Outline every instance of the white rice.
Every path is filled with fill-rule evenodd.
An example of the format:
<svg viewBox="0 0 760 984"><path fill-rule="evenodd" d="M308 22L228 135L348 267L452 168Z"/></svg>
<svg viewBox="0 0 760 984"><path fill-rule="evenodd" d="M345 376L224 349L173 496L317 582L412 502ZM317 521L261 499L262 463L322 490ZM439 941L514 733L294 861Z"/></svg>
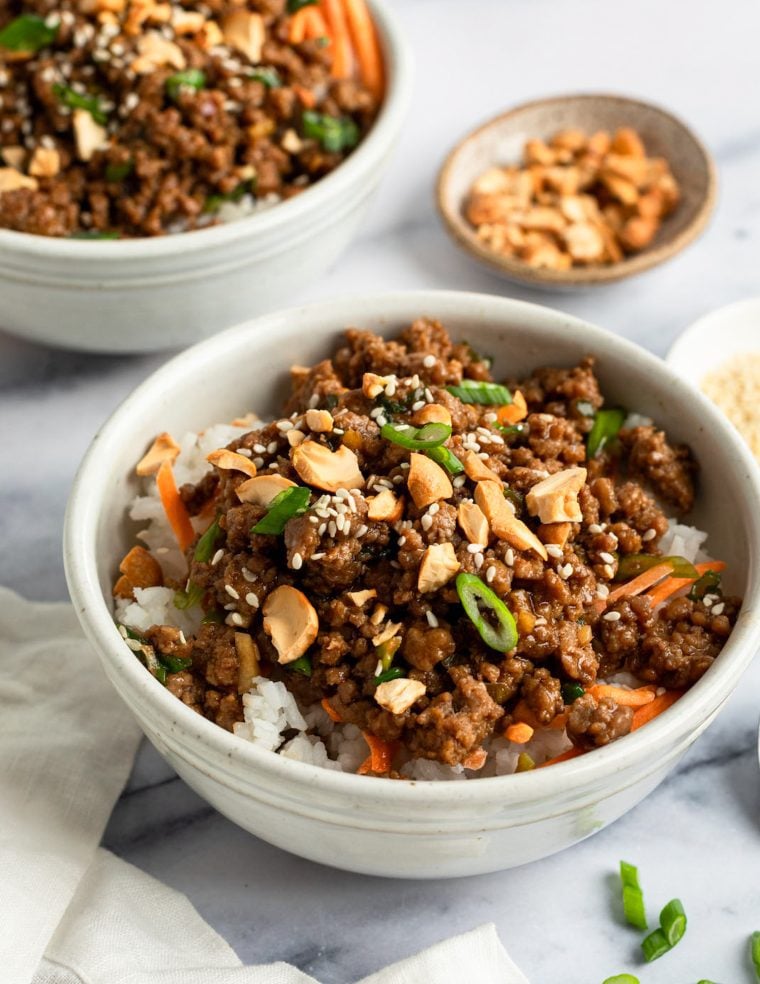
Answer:
<svg viewBox="0 0 760 984"><path fill-rule="evenodd" d="M319 704L302 709L284 684L258 676L242 699L244 720L233 725L234 735L282 756L332 770L355 773L370 752L361 731L355 725L334 723ZM486 743L487 760L478 771L422 759L411 759L400 765L400 775L410 780L455 781L473 778L514 774L520 753L526 752L538 766L573 746L564 729L537 728L529 742L520 746L498 735ZM143 492L133 502L128 515L142 527L138 535L159 561L166 577L181 578L186 575L186 562L176 543L160 501L154 479L145 479ZM183 611L174 607L174 591L165 587L135 589L135 600L116 599L115 619L139 633L158 623L175 626L189 636L197 632L201 617L199 610ZM220 423L198 434L187 433L179 443L181 450L173 466L177 485L199 482L209 468L206 455L248 432L252 425L238 426ZM694 563L708 558L703 549L708 534L672 520L659 545L663 555L679 555ZM633 688L641 684L631 673L618 673L606 682ZM627 427L651 424L651 419L631 413L625 423Z"/></svg>

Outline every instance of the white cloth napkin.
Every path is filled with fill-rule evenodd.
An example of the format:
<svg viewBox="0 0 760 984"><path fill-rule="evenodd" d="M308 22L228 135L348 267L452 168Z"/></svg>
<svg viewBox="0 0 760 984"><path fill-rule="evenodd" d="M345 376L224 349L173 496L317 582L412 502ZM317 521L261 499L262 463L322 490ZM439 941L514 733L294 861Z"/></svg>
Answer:
<svg viewBox="0 0 760 984"><path fill-rule="evenodd" d="M29 603L0 587L0 965L4 984L316 984L314 979L285 963L244 967L232 949L200 916L185 897L98 847L107 819L129 774L141 734L109 683L81 633L71 606ZM529 984L507 955L491 924L444 942L367 978L358 984L440 984L467 979L475 984Z"/></svg>

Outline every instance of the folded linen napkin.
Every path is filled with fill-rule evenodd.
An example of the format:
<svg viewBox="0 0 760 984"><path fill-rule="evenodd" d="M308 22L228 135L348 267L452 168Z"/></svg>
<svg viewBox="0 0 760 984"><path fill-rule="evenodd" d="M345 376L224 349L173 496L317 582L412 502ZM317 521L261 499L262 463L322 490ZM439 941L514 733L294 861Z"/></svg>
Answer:
<svg viewBox="0 0 760 984"><path fill-rule="evenodd" d="M81 632L71 605L33 604L0 587L0 965L5 984L319 984L312 978L286 963L244 967L231 948L201 917L185 897L97 846L108 818L129 774L140 738L139 728L110 685ZM504 951L492 924L443 942L365 979L359 984L434 984L467 979L483 984L529 984Z"/></svg>

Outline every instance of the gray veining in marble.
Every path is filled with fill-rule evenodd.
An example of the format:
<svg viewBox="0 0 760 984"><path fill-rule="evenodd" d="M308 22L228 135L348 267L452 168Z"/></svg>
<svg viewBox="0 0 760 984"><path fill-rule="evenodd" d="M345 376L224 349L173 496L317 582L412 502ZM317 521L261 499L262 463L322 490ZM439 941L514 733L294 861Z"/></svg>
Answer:
<svg viewBox="0 0 760 984"><path fill-rule="evenodd" d="M709 309L760 292L760 104L757 63L760 10L752 0L639 0L631 4L587 0L391 0L415 45L418 70L414 108L397 155L359 238L323 282L304 291L300 300L383 288L444 287L503 293L566 308L663 354L682 328ZM342 984L447 935L493 919L510 951L534 983L600 984L608 975L628 968L648 984L685 984L705 978L724 984L748 984L753 979L745 945L749 932L760 927L760 777L756 755L760 667L754 666L725 710L661 788L615 825L568 852L514 871L455 882L393 882L334 872L287 855L237 830L190 791L149 747L144 747L104 837L108 848L185 893L247 962L288 959L330 984ZM630 282L587 293L552 295L509 286L463 257L443 235L432 207L432 183L439 160L456 138L478 121L525 98L565 91L615 91L657 100L690 121L712 149L719 168L720 198L710 229L696 245L671 263ZM66 496L78 461L101 421L166 355L112 359L47 350L0 334L0 580L33 598L60 599L66 595L60 556L60 533ZM637 934L623 927L610 876L622 856L641 865L651 912L674 895L681 896L691 920L686 938L672 954L648 968L637 963Z"/></svg>

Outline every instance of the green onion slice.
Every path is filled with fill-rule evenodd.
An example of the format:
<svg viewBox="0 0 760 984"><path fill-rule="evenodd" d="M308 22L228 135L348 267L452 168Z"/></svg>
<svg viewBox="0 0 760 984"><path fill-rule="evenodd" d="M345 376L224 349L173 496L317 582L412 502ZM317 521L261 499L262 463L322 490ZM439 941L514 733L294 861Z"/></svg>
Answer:
<svg viewBox="0 0 760 984"><path fill-rule="evenodd" d="M380 432L383 438L409 450L424 450L438 448L451 436L452 430L450 425L439 422L431 422L418 429L409 425L398 425L390 423L383 425Z"/></svg>
<svg viewBox="0 0 760 984"><path fill-rule="evenodd" d="M600 410L596 413L593 425L587 441L587 458L590 460L598 456L617 436L626 417L626 412L621 409Z"/></svg>
<svg viewBox="0 0 760 984"><path fill-rule="evenodd" d="M383 671L389 670L393 662L394 657L401 645L401 638L395 637L381 644L378 649L377 655L382 666Z"/></svg>
<svg viewBox="0 0 760 984"><path fill-rule="evenodd" d="M622 898L624 914L627 922L638 929L644 930L648 928L642 891L639 883L637 867L621 860L620 865L620 876L622 884Z"/></svg>
<svg viewBox="0 0 760 984"><path fill-rule="evenodd" d="M679 899L674 899L667 903L661 912L660 917L660 925L670 947L675 946L681 939L685 933L687 925L687 918L682 904Z"/></svg>
<svg viewBox="0 0 760 984"><path fill-rule="evenodd" d="M641 945L644 957L647 963L657 959L669 951L671 948L665 935L661 929L656 929L644 939Z"/></svg>
<svg viewBox="0 0 760 984"><path fill-rule="evenodd" d="M278 88L282 86L282 82L276 68L265 66L263 67L257 67L251 70L248 74L248 78L261 83L269 89Z"/></svg>
<svg viewBox="0 0 760 984"><path fill-rule="evenodd" d="M94 121L104 126L107 122L107 113L102 109L98 96L80 94L70 87L56 83L52 87L53 92L61 104L73 109L83 109L90 113Z"/></svg>
<svg viewBox="0 0 760 984"><path fill-rule="evenodd" d="M217 517L199 539L194 550L194 560L198 562L208 562L214 554L216 544L222 533Z"/></svg>
<svg viewBox="0 0 760 984"><path fill-rule="evenodd" d="M528 433L529 429L528 424L523 422L511 425L504 425L496 424L495 427L505 438L516 438Z"/></svg>
<svg viewBox="0 0 760 984"><path fill-rule="evenodd" d="M287 663L287 668L309 678L312 676L312 665L310 657L307 654L288 664Z"/></svg>
<svg viewBox="0 0 760 984"><path fill-rule="evenodd" d="M624 972L623 974L615 975L606 979L602 984L640 984L639 979L632 975Z"/></svg>
<svg viewBox="0 0 760 984"><path fill-rule="evenodd" d="M183 657L169 656L161 653L158 658L160 662L166 669L170 673L177 673L187 669L192 665L192 659L189 657Z"/></svg>
<svg viewBox="0 0 760 984"><path fill-rule="evenodd" d="M279 535L283 533L286 524L289 520L306 512L309 505L311 489L300 486L294 486L280 492L272 501L265 516L252 528L251 532L260 534Z"/></svg>
<svg viewBox="0 0 760 984"><path fill-rule="evenodd" d="M706 571L695 583L692 587L688 595L691 600L698 601L703 599L707 593L720 593L721 578L721 574L714 571Z"/></svg>
<svg viewBox="0 0 760 984"><path fill-rule="evenodd" d="M454 453L445 447L441 446L428 449L426 451L427 456L447 470L452 475L457 475L464 472L464 466Z"/></svg>
<svg viewBox="0 0 760 984"><path fill-rule="evenodd" d="M201 624L224 624L225 615L224 612L215 609L206 613L201 620Z"/></svg>
<svg viewBox="0 0 760 984"><path fill-rule="evenodd" d="M175 607L180 610L185 610L193 608L201 602L204 594L204 589L196 583L192 581L188 581L186 588L175 592L173 603Z"/></svg>
<svg viewBox="0 0 760 984"><path fill-rule="evenodd" d="M172 101L177 101L183 89L185 89L197 92L203 89L206 83L206 78L205 74L202 70L194 68L190 68L185 70L177 72L166 79L165 85L167 94Z"/></svg>
<svg viewBox="0 0 760 984"><path fill-rule="evenodd" d="M448 392L467 404L492 405L504 405L512 403L512 396L510 390L505 386L498 384L467 379L463 379L460 384L445 387Z"/></svg>
<svg viewBox="0 0 760 984"><path fill-rule="evenodd" d="M389 669L384 671L373 678L373 682L377 685L399 678L404 677L406 672L402 667L390 667Z"/></svg>
<svg viewBox="0 0 760 984"><path fill-rule="evenodd" d="M121 164L108 164L105 169L105 180L112 183L117 183L123 181L133 171L133 161L129 160Z"/></svg>
<svg viewBox="0 0 760 984"><path fill-rule="evenodd" d="M504 602L478 576L468 573L460 573L456 579L456 589L462 606L486 645L499 652L509 652L517 645L518 635L514 618ZM486 618L483 612L487 613L492 621Z"/></svg>
<svg viewBox="0 0 760 984"><path fill-rule="evenodd" d="M204 213L212 213L216 211L226 202L238 202L249 192L253 192L254 189L252 181L246 181L239 184L233 191L223 194L213 194L208 196L205 201L203 207Z"/></svg>
<svg viewBox="0 0 760 984"><path fill-rule="evenodd" d="M562 685L561 690L563 701L566 705L570 705L577 699L585 694L585 689L578 683L566 683Z"/></svg>
<svg viewBox="0 0 760 984"><path fill-rule="evenodd" d="M660 556L648 554L629 554L620 559L618 569L615 576L615 581L626 581L660 564L666 563L670 565L674 576L678 578L698 578L698 572L692 563L680 556Z"/></svg>
<svg viewBox="0 0 760 984"><path fill-rule="evenodd" d="M23 14L9 23L0 32L0 48L12 51L34 53L49 45L54 41L58 31L59 21L50 27L43 18L33 14Z"/></svg>
<svg viewBox="0 0 760 984"><path fill-rule="evenodd" d="M534 759L526 752L522 752L518 757L518 759L515 772L520 772L531 771L536 767Z"/></svg>
<svg viewBox="0 0 760 984"><path fill-rule="evenodd" d="M360 129L351 117L336 117L308 110L303 113L302 122L304 135L308 138L317 140L327 152L338 153L353 148L360 140Z"/></svg>
<svg viewBox="0 0 760 984"><path fill-rule="evenodd" d="M71 234L68 238L83 240L116 240L120 238L120 234L116 231L80 230Z"/></svg>
<svg viewBox="0 0 760 984"><path fill-rule="evenodd" d="M754 931L750 939L750 954L757 978L760 980L760 931Z"/></svg>

